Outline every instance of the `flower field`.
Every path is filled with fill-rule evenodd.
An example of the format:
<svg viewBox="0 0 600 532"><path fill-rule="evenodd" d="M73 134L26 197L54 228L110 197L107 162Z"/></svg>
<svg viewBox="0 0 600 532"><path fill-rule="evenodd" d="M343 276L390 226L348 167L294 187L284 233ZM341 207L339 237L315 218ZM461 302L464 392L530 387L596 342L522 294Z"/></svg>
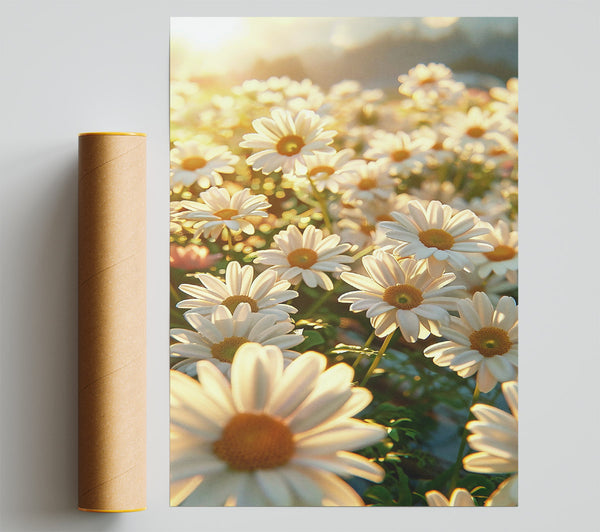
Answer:
<svg viewBox="0 0 600 532"><path fill-rule="evenodd" d="M170 259L171 263L171 504L175 506L517 506L518 348L518 81L486 90L467 87L443 64L430 62L399 73L395 90L364 89L358 81L345 80L324 89L310 81L285 78L251 79L231 88L190 81L171 81Z"/></svg>

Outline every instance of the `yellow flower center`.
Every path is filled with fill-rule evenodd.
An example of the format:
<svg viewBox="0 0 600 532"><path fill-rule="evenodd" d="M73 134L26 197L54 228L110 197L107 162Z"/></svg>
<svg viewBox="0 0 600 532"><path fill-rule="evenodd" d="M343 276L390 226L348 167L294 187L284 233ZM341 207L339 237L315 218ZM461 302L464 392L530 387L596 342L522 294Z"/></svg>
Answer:
<svg viewBox="0 0 600 532"><path fill-rule="evenodd" d="M422 86L429 84L435 83L437 80L431 74L429 77L422 79L419 81L419 85Z"/></svg>
<svg viewBox="0 0 600 532"><path fill-rule="evenodd" d="M505 155L508 153L506 149L501 147L494 147L489 150L489 155L493 157L496 156L500 156Z"/></svg>
<svg viewBox="0 0 600 532"><path fill-rule="evenodd" d="M239 214L238 210L229 208L225 208L215 212L214 215L222 219L223 220L231 220L233 216L234 216Z"/></svg>
<svg viewBox="0 0 600 532"><path fill-rule="evenodd" d="M419 240L427 247L434 247L441 250L450 250L454 244L454 237L446 231L439 229L429 229L419 233Z"/></svg>
<svg viewBox="0 0 600 532"><path fill-rule="evenodd" d="M228 464L231 469L239 471L253 471L259 469L271 469L285 465L293 455L295 447L291 430L279 420L265 414L237 413L224 428L220 439L213 444L213 450L216 456Z"/></svg>
<svg viewBox="0 0 600 532"><path fill-rule="evenodd" d="M365 221L361 223L360 230L364 235L370 236L372 232L376 229L375 226L374 226L370 224L366 221Z"/></svg>
<svg viewBox="0 0 600 532"><path fill-rule="evenodd" d="M259 309L257 303L254 299L244 295L236 295L227 297L221 304L225 306L233 313L234 311L240 303L248 303L250 306L252 312L258 312Z"/></svg>
<svg viewBox="0 0 600 532"><path fill-rule="evenodd" d="M516 254L516 250L510 246L502 245L497 245L493 251L484 253L488 260L496 262L504 261L512 259Z"/></svg>
<svg viewBox="0 0 600 532"><path fill-rule="evenodd" d="M512 345L508 334L505 330L495 327L484 327L484 328L474 331L469 337L472 349L476 350L485 357L491 357L504 354L508 352Z"/></svg>
<svg viewBox="0 0 600 532"><path fill-rule="evenodd" d="M404 149L400 149L395 151L391 153L391 157L393 161L397 162L401 162L409 158L411 154L410 151Z"/></svg>
<svg viewBox="0 0 600 532"><path fill-rule="evenodd" d="M473 138L479 138L483 136L485 134L486 130L483 128L479 126L473 126L469 128L468 128L466 132L467 135Z"/></svg>
<svg viewBox="0 0 600 532"><path fill-rule="evenodd" d="M250 341L244 337L233 336L224 339L223 341L212 345L211 350L213 357L223 362L232 363L235 354L240 346Z"/></svg>
<svg viewBox="0 0 600 532"><path fill-rule="evenodd" d="M313 168L308 173L309 177L312 177L320 173L324 173L328 176L332 175L335 171L336 170L332 167L328 166L317 166Z"/></svg>
<svg viewBox="0 0 600 532"><path fill-rule="evenodd" d="M431 149L436 151L440 151L444 149L442 141L437 141L431 148Z"/></svg>
<svg viewBox="0 0 600 532"><path fill-rule="evenodd" d="M374 178L362 178L358 183L357 187L361 190L369 190L377 187L377 180Z"/></svg>
<svg viewBox="0 0 600 532"><path fill-rule="evenodd" d="M276 146L277 151L282 155L287 156L292 156L298 154L305 145L303 138L297 135L287 135L279 140Z"/></svg>
<svg viewBox="0 0 600 532"><path fill-rule="evenodd" d="M193 171L204 167L207 163L206 159L202 157L198 156L191 156L193 157L188 157L184 159L181 163L181 168L188 171Z"/></svg>
<svg viewBox="0 0 600 532"><path fill-rule="evenodd" d="M394 221L393 217L389 215L383 214L381 215L377 215L375 218L377 222L388 221Z"/></svg>
<svg viewBox="0 0 600 532"><path fill-rule="evenodd" d="M308 269L317 262L318 258L317 254L314 250L307 248L299 248L294 250L289 254L287 258L290 266L294 266L299 267L304 269Z"/></svg>
<svg viewBox="0 0 600 532"><path fill-rule="evenodd" d="M383 300L387 303L399 309L408 310L418 306L423 302L423 299L421 291L412 285L402 284L400 285L396 285L386 288L383 295Z"/></svg>

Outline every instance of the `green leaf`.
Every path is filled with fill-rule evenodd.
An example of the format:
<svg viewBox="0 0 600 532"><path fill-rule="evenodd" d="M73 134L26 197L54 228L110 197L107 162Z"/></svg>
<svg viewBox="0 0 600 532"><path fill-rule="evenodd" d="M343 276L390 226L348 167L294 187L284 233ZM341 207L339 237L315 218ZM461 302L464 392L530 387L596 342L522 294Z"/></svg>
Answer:
<svg viewBox="0 0 600 532"><path fill-rule="evenodd" d="M384 486L380 485L375 485L368 488L365 493L365 498L369 499L381 505L390 506L395 505L395 501L390 493Z"/></svg>
<svg viewBox="0 0 600 532"><path fill-rule="evenodd" d="M397 504L401 506L412 506L412 493L409 484L409 478L404 472L402 468L398 465L394 464L398 477L398 482L397 486L398 490L398 495Z"/></svg>
<svg viewBox="0 0 600 532"><path fill-rule="evenodd" d="M304 352L314 347L325 343L325 340L322 335L318 332L314 330L307 330L305 329L302 333L305 338L305 340L294 349L298 350L300 352Z"/></svg>

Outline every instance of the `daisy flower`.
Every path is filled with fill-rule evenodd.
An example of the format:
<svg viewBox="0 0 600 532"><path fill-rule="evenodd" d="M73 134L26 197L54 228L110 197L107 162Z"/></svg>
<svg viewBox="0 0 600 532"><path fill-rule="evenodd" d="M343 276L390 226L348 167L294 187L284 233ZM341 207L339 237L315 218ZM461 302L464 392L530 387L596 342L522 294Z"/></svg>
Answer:
<svg viewBox="0 0 600 532"><path fill-rule="evenodd" d="M332 100L352 100L359 95L362 90L362 86L359 81L353 80L344 80L331 86L328 93L327 97Z"/></svg>
<svg viewBox="0 0 600 532"><path fill-rule="evenodd" d="M459 210L467 209L471 211L482 221L494 224L501 219L507 219L511 206L511 202L498 191L493 189L488 191L481 197L475 197L468 201L461 197L457 196L448 202L454 209Z"/></svg>
<svg viewBox="0 0 600 532"><path fill-rule="evenodd" d="M513 381L503 383L502 388L503 393L511 412L510 414L490 405L480 404L474 405L471 410L476 419L467 423L466 428L472 433L467 438L470 447L477 452L464 456L463 463L465 470L477 473L493 473L497 474L514 473L518 472L518 383ZM486 502L486 506L516 506L518 501L518 475L516 473L502 483Z"/></svg>
<svg viewBox="0 0 600 532"><path fill-rule="evenodd" d="M504 382L516 379L518 362L518 319L517 306L513 298L507 296L501 297L495 309L486 293L476 292L471 300L466 299L458 301L458 310L460 317L451 317L449 325L440 327L441 335L449 340L426 347L424 354L427 358L432 358L436 365L443 367L448 366L464 379L477 373L477 386L482 392L486 393L493 389L497 382Z"/></svg>
<svg viewBox="0 0 600 532"><path fill-rule="evenodd" d="M353 149L345 149L335 153L319 153L304 157L306 168L304 172L297 174L287 174L285 177L291 180L302 182L308 184L307 178L310 178L316 189L321 192L326 188L336 194L339 190L339 184L345 180L348 174L354 171L346 165L354 155Z"/></svg>
<svg viewBox="0 0 600 532"><path fill-rule="evenodd" d="M488 278L483 279L478 275L474 273L468 273L464 271L456 272L457 278L455 282L466 287L452 294L461 299L471 299L476 292L485 292L492 304L497 305L501 297L507 293L513 292L517 288L517 284L511 282L504 276L500 276L496 274L491 274Z"/></svg>
<svg viewBox="0 0 600 532"><path fill-rule="evenodd" d="M279 249L261 250L256 252L255 263L270 265L282 280L287 280L294 284L304 281L308 287L316 287L317 285L326 290L333 290L333 283L325 272L338 273L351 270L345 263L351 263L353 258L342 254L350 248L350 244L340 244L340 238L337 234L324 237L324 232L309 224L302 234L296 226L290 226L273 237Z"/></svg>
<svg viewBox="0 0 600 532"><path fill-rule="evenodd" d="M374 226L380 222L387 221L393 221L392 212L407 212L407 204L413 198L407 194L397 194L393 193L384 199L361 204L360 206L350 206L346 204L340 204L332 205L331 210L335 217L341 222L345 220L351 220L363 225L368 224L371 230L375 228Z"/></svg>
<svg viewBox="0 0 600 532"><path fill-rule="evenodd" d="M457 210L462 210L455 207L451 202L457 198L457 192L452 182L448 181L441 181L423 181L418 188L412 188L408 190L413 199L420 199L422 204L426 204L432 200L436 200L446 204L450 204Z"/></svg>
<svg viewBox="0 0 600 532"><path fill-rule="evenodd" d="M457 212L450 206L442 204L438 201L430 201L426 208L419 199L408 202L409 215L393 212L394 222L382 222L381 226L389 231L386 236L402 243L393 252L404 257L413 256L417 259L428 259L428 265L432 274L441 272L447 263L454 269L471 271L473 266L467 255L471 253L493 251L493 246L480 237L491 232L491 225L482 222L470 209Z"/></svg>
<svg viewBox="0 0 600 532"><path fill-rule="evenodd" d="M389 168L385 161L369 162L362 160L356 160L347 164L347 169L353 171L347 174L344 181L340 183L340 189L343 193L342 200L346 203L353 205L359 205L363 203L387 199L390 195L395 194L396 181L390 177Z"/></svg>
<svg viewBox="0 0 600 532"><path fill-rule="evenodd" d="M427 150L425 161L428 168L436 169L440 167L441 165L449 163L455 160L456 154L452 151L445 148L444 143L446 136L442 134L437 124L436 127L422 126L416 131L419 136L427 138L430 144L430 148ZM449 182L445 181L444 184Z"/></svg>
<svg viewBox="0 0 600 532"><path fill-rule="evenodd" d="M456 488L452 493L449 500L441 493L435 490L429 491L425 495L428 506L433 507L475 507L476 505L474 500L469 491L463 488Z"/></svg>
<svg viewBox="0 0 600 532"><path fill-rule="evenodd" d="M393 246L394 242L390 240L385 236L385 232L377 226L372 226L365 221L361 224L349 219L339 220L336 226L336 233L340 235L341 241L351 245L350 252L355 253L371 246L382 248L386 246Z"/></svg>
<svg viewBox="0 0 600 532"><path fill-rule="evenodd" d="M305 168L305 157L319 153L333 153L334 149L329 146L337 132L330 130L325 130L323 121L315 112L308 110L301 110L295 117L288 111L281 109L274 109L271 114L271 119L266 117L255 119L252 123L253 127L257 133L245 134L240 146L246 148L251 148L261 150L248 157L247 162L255 170L260 170L266 175L280 170L285 173L300 172Z"/></svg>
<svg viewBox="0 0 600 532"><path fill-rule="evenodd" d="M500 167L513 164L517 161L518 155L518 148L510 139L510 137L502 133L490 133L489 138L496 141L495 144L489 144L485 146L485 151L481 154L475 157L471 157L471 161L484 165L485 169L490 171Z"/></svg>
<svg viewBox="0 0 600 532"><path fill-rule="evenodd" d="M508 129L509 123L505 116L499 113L495 113L476 107L471 107L466 113L460 112L450 113L445 119L446 126L440 129L447 136L443 146L460 154L464 158L469 158L476 154L480 154L493 147L498 146L497 135Z"/></svg>
<svg viewBox="0 0 600 532"><path fill-rule="evenodd" d="M376 251L373 255L364 257L361 262L369 276L352 273L341 273L341 279L360 290L346 293L339 297L338 302L351 303L350 310L354 312L366 311L377 336L383 338L399 328L404 339L411 342L426 338L431 334L440 336L439 323L448 323L450 319L449 310L455 310L459 299L445 295L457 288L449 285L456 277L452 272L435 277L428 272L425 262L411 259L398 260L391 254L384 251Z"/></svg>
<svg viewBox="0 0 600 532"><path fill-rule="evenodd" d="M202 314L211 314L217 306L223 305L233 313L240 303L248 303L252 312L273 316L279 321L289 320L289 313L296 313L297 309L285 302L298 296L297 291L289 290L290 282L283 280L277 280L277 273L271 270L264 271L254 279L254 271L251 265L242 266L237 262L233 261L228 263L224 281L208 273L195 275L203 286L184 284L180 285L179 289L194 298L183 300L177 304L177 308L195 309Z"/></svg>
<svg viewBox="0 0 600 532"><path fill-rule="evenodd" d="M344 207L339 210L338 221L336 225L343 242L351 243L353 252L357 249L363 249L370 245L375 245L379 247L394 246L395 242L387 238L385 232L380 226L380 222L393 220L391 213L395 211L403 212L410 198L409 194L392 194L384 200L374 201L352 208Z"/></svg>
<svg viewBox="0 0 600 532"><path fill-rule="evenodd" d="M222 185L223 179L219 172L228 173L234 172L234 164L238 162L239 157L231 153L226 145L213 147L201 145L196 139L186 141L174 141L174 147L170 153L172 177L172 185L180 184L190 185L196 182L203 188L207 188L213 185Z"/></svg>
<svg viewBox="0 0 600 532"><path fill-rule="evenodd" d="M429 137L422 135L411 136L404 132L390 133L383 131L376 131L369 143L369 148L363 156L367 159L377 160L387 163L389 170L392 175L407 176L413 173L420 173L424 166L427 152L434 144L433 140Z"/></svg>
<svg viewBox="0 0 600 532"><path fill-rule="evenodd" d="M197 221L193 226L195 230L194 238L201 236L217 239L225 227L232 232L242 231L247 234L255 234L254 225L246 218L251 217L260 217L265 218L269 215L264 211L271 206L264 194L253 195L248 187L236 192L231 196L226 188L212 187L199 195L202 202L181 201L180 205L187 210L177 216L190 220Z"/></svg>
<svg viewBox="0 0 600 532"><path fill-rule="evenodd" d="M171 505L179 505L187 498L186 504L200 506L364 506L362 499L341 477L359 476L373 482L382 482L384 470L368 459L351 452L376 443L386 436L386 428L352 418L372 401L372 395L367 389L352 386L354 371L346 364L337 364L326 370L327 358L313 351L303 354L284 369L281 351L273 346L266 347L250 343L241 347L234 357L229 380L208 361L197 363L198 381L176 371L171 372Z"/></svg>
<svg viewBox="0 0 600 532"><path fill-rule="evenodd" d="M170 346L170 353L175 356L198 359L209 359L222 371L227 372L238 348L245 343L254 342L263 345L273 345L283 350L284 357L289 361L297 356L297 352L287 349L303 343L304 337L300 334L289 334L294 328L294 324L289 321L278 321L274 316L255 313L251 313L251 306L247 303L243 302L238 304L233 313L223 305L217 306L210 317L206 317L195 309L190 310L184 313L184 318L196 330L176 329L171 329L171 337L180 342Z"/></svg>
<svg viewBox="0 0 600 532"><path fill-rule="evenodd" d="M464 89L464 84L454 80L452 71L445 65L438 63L431 63L427 64L419 64L409 70L407 75L399 75L398 80L401 84L399 88L399 92L404 95L408 96L421 103L428 104L433 104L450 99L459 93Z"/></svg>
<svg viewBox="0 0 600 532"><path fill-rule="evenodd" d="M492 87L489 92L491 97L496 101L492 103L491 107L495 110L502 111L507 114L518 115L518 78L510 78L506 84L506 88L500 87Z"/></svg>
<svg viewBox="0 0 600 532"><path fill-rule="evenodd" d="M517 284L518 256L518 231L510 231L509 225L504 221L500 219L490 234L486 235L485 239L494 246L494 250L474 257L474 262L478 267L478 273L481 278L487 278L492 272L501 276L506 276L510 283Z"/></svg>

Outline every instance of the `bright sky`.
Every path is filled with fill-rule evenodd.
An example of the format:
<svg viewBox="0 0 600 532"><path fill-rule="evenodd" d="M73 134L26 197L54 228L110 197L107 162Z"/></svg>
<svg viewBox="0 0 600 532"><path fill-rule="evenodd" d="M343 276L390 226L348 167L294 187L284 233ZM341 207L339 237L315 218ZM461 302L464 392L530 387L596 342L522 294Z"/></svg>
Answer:
<svg viewBox="0 0 600 532"><path fill-rule="evenodd" d="M494 19L446 17L406 18L256 18L196 17L196 18L171 18L172 73L174 77L181 78L211 74L221 74L233 70L243 70L258 58L272 59L280 55L296 53L309 46L327 46L332 53L359 45L385 32L401 33L412 32L434 39L444 35L455 24L460 24L475 41L492 28L496 31L514 31L517 19Z"/></svg>

